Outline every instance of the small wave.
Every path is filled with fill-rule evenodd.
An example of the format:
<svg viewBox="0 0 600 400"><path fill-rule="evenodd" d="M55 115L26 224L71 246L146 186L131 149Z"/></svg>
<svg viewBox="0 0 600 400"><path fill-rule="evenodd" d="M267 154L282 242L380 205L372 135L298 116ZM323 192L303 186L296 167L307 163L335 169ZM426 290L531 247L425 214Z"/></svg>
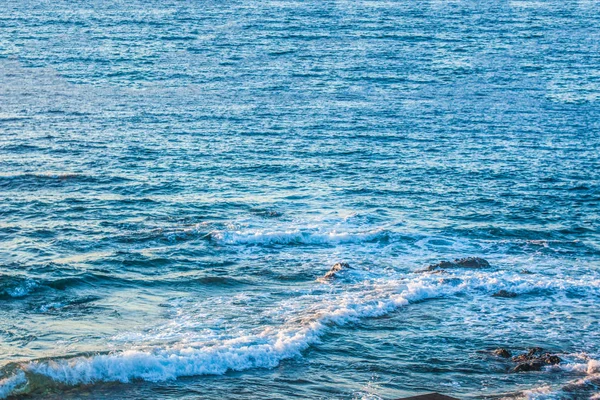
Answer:
<svg viewBox="0 0 600 400"><path fill-rule="evenodd" d="M25 297L34 291L39 285L35 280L27 279L16 277L0 276L0 299L7 299L20 298Z"/></svg>
<svg viewBox="0 0 600 400"><path fill-rule="evenodd" d="M361 232L339 232L334 230L330 231L321 231L294 229L295 230L277 231L261 230L251 231L215 231L211 232L210 237L221 244L232 245L266 245L309 244L321 245L326 244L353 243L369 242L380 240L386 237L386 231L380 229Z"/></svg>
<svg viewBox="0 0 600 400"><path fill-rule="evenodd" d="M26 278L15 276L0 275L0 300L7 300L20 299L49 291L58 292L64 292L77 287L97 285L103 283L110 283L114 285L127 283L126 280L106 275L87 272L81 274L69 276L61 278Z"/></svg>
<svg viewBox="0 0 600 400"><path fill-rule="evenodd" d="M69 299L62 301L43 304L39 307L39 311L43 313L60 311L58 310L78 307L84 307L91 303L95 302L102 297L89 295L87 296Z"/></svg>
<svg viewBox="0 0 600 400"><path fill-rule="evenodd" d="M117 183L129 181L129 179L121 176L94 176L73 172L34 172L30 173L4 173L0 174L0 187L8 189L17 189L25 187L30 190L33 187L55 187L70 184L78 184L87 183L94 184Z"/></svg>

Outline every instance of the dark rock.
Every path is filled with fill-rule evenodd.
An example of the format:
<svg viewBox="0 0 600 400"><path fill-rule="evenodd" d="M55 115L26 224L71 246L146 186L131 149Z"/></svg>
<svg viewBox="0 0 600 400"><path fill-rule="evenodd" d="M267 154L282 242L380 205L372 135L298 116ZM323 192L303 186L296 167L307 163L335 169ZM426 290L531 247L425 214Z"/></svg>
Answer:
<svg viewBox="0 0 600 400"><path fill-rule="evenodd" d="M523 362L530 361L536 358L543 353L544 349L539 347L535 347L530 349L529 349L527 353L521 354L512 358L512 361L517 362Z"/></svg>
<svg viewBox="0 0 600 400"><path fill-rule="evenodd" d="M531 349L526 353L512 358L512 361L516 362L519 364L511 370L514 372L539 371L545 366L552 365L556 365L563 361L561 358L550 353L544 353L544 349L537 347Z"/></svg>
<svg viewBox="0 0 600 400"><path fill-rule="evenodd" d="M544 353L545 350L543 348L539 347L532 347L534 348L530 348L526 354L526 356L530 359L540 356Z"/></svg>
<svg viewBox="0 0 600 400"><path fill-rule="evenodd" d="M509 298L513 298L517 296L517 294L516 293L504 290L500 290L492 295L494 297Z"/></svg>
<svg viewBox="0 0 600 400"><path fill-rule="evenodd" d="M447 261L441 261L441 262L434 264L428 266L427 270L432 271L445 268L450 268L455 267L455 264L452 263Z"/></svg>
<svg viewBox="0 0 600 400"><path fill-rule="evenodd" d="M442 262L434 264L429 265L425 270L426 271L438 271L443 269L441 268L449 268L454 267L454 264L451 263L447 261L442 261Z"/></svg>
<svg viewBox="0 0 600 400"><path fill-rule="evenodd" d="M468 257L466 258L456 259L452 262L446 261L442 261L436 264L429 265L427 269L429 271L433 271L438 269L449 268L462 268L477 269L490 267L489 262L484 259L477 257Z"/></svg>
<svg viewBox="0 0 600 400"><path fill-rule="evenodd" d="M499 348L493 351L494 356L495 355L504 358L510 358L512 355L510 351L504 348Z"/></svg>
<svg viewBox="0 0 600 400"><path fill-rule="evenodd" d="M544 365L545 364L540 361L530 361L526 362L520 363L511 370L513 372L523 372L536 371L540 371Z"/></svg>
<svg viewBox="0 0 600 400"><path fill-rule="evenodd" d="M343 270L344 269L350 269L350 267L348 263L342 262L341 263L337 263L333 265L329 271L324 275L323 279L330 279L335 277L337 273Z"/></svg>

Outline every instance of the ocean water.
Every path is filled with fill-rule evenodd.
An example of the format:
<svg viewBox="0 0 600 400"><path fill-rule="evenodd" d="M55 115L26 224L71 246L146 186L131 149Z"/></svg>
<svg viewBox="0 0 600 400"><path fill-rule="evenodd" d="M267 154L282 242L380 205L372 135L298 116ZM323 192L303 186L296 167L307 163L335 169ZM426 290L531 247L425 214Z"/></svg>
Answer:
<svg viewBox="0 0 600 400"><path fill-rule="evenodd" d="M95 399L391 399L435 390L464 399L599 399L600 383L600 4L596 1L294 1L115 1L3 0L0 5L0 398ZM562 364L537 372L509 373L512 364L489 353L499 346L518 353L540 346L562 357ZM481 269L452 268L443 273L422 272L430 263L470 256L486 258L492 267ZM320 279L337 261L350 264L333 279ZM517 294L510 299L492 296L502 289Z"/></svg>

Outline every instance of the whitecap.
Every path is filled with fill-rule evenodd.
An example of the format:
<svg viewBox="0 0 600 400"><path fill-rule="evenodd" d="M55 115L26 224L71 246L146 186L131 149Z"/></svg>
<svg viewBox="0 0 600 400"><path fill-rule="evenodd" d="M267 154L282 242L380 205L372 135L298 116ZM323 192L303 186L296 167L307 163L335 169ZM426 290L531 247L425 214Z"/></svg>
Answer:
<svg viewBox="0 0 600 400"><path fill-rule="evenodd" d="M385 237L385 231L381 229L358 232L342 232L335 230L328 230L290 229L288 230L258 230L236 231L213 231L210 236L220 244L233 245L269 245L278 244L282 245L291 244L325 244L356 243L374 241Z"/></svg>

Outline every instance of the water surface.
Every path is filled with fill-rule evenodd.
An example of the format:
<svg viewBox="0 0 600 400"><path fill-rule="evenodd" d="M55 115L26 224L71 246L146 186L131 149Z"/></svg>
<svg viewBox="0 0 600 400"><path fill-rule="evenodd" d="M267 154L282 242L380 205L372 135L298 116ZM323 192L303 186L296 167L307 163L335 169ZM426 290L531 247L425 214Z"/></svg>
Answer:
<svg viewBox="0 0 600 400"><path fill-rule="evenodd" d="M119 2L5 1L0 6L0 398L14 395L23 398L230 399L295 398L350 399L387 399L434 390L464 398L588 399L600 393L600 268L600 16L596 1L421 1L265 1L185 2L160 0ZM536 345L558 354L564 362L540 372L508 373L513 364L489 354L495 347L507 347L517 354ZM454 269L441 273L421 272L428 264L468 256L485 257L492 267L480 270ZM319 280L336 261L352 266L330 281ZM514 298L493 297L501 289L517 294Z"/></svg>

